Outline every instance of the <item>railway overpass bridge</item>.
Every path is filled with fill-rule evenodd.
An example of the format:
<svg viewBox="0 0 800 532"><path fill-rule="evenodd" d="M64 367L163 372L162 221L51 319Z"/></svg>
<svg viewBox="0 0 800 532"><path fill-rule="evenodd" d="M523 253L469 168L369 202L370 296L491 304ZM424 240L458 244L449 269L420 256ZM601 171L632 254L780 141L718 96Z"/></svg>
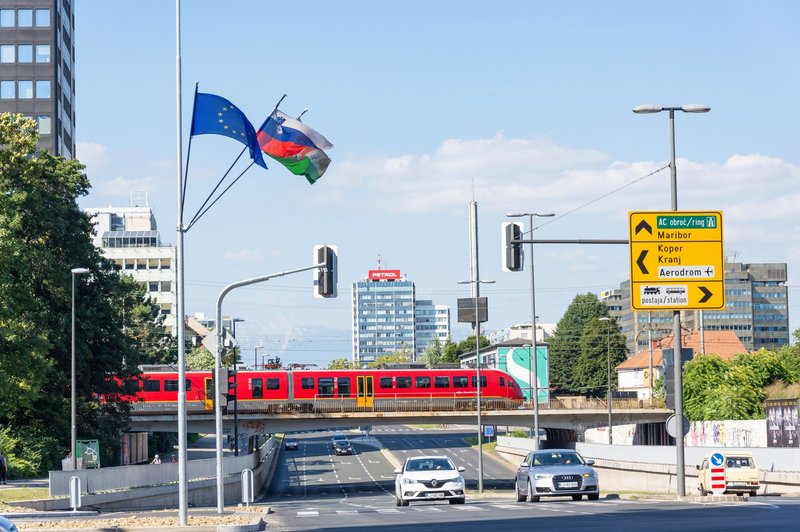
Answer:
<svg viewBox="0 0 800 532"><path fill-rule="evenodd" d="M240 434L264 434L317 429L340 429L359 426L410 424L477 424L476 410L464 410L454 411L436 410L432 411L380 411L288 413L238 413L238 430ZM579 434L590 428L608 426L608 406L593 404L553 408L539 408L539 428L575 430ZM616 406L616 401L612 407L612 421L613 425L664 422L673 412L662 407L638 406L630 404ZM513 409L489 409L481 411L481 422L485 425L532 427L534 419L532 408ZM141 412L131 416L131 430L138 431L177 432L177 413L151 414ZM214 412L187 414L187 431L195 433L213 433L215 429ZM234 415L229 412L223 416L223 427L226 432L234 430Z"/></svg>

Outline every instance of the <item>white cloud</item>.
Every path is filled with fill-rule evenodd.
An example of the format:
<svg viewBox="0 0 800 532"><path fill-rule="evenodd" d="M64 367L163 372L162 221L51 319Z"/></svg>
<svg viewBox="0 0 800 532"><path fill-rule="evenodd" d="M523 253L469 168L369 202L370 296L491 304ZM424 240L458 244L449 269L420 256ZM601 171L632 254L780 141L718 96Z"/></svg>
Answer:
<svg viewBox="0 0 800 532"><path fill-rule="evenodd" d="M96 167L101 167L105 165L107 161L106 157L107 147L104 145L96 143L88 143L78 142L76 145L76 149L77 159L81 161L88 169L92 169Z"/></svg>
<svg viewBox="0 0 800 532"><path fill-rule="evenodd" d="M156 193L160 191L160 183L164 179L153 176L148 176L140 178L130 178L123 176L117 176L109 181L95 181L93 185L98 192L105 195L113 197L130 197L132 192L144 190L150 193Z"/></svg>

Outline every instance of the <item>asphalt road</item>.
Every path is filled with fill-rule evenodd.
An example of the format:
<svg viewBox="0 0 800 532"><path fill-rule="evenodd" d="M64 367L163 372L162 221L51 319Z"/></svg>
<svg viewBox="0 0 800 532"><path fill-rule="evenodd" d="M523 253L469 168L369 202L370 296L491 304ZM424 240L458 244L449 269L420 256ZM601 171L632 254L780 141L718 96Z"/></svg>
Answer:
<svg viewBox="0 0 800 532"><path fill-rule="evenodd" d="M673 499L655 500L630 500L602 494L599 501L560 499L544 499L539 503L517 503L514 497L512 480L514 467L488 454L484 455L485 495L469 491L466 505L450 505L445 502L422 502L399 508L394 505L394 461L401 461L409 455L445 454L467 469L465 476L473 487L477 482L477 452L463 441L462 437L473 433L456 430L421 430L408 427L386 427L371 434L387 449L383 451L354 439L355 456L337 456L332 454L329 440L332 433L320 432L293 435L301 442L298 451L283 451L269 494L263 501L272 507L267 528L279 531L320 530L398 530L451 531L491 530L501 526L503 531L540 529L610 531L638 531L761 530L765 529L796 530L800 517L800 498L761 497L738 503L706 503L680 502Z"/></svg>

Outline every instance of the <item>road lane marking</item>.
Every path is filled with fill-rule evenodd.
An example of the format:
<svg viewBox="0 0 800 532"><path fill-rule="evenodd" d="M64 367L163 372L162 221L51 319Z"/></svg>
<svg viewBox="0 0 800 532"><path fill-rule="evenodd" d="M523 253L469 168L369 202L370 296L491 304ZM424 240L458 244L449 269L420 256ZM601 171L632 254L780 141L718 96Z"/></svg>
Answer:
<svg viewBox="0 0 800 532"><path fill-rule="evenodd" d="M298 511L297 513L297 517L315 517L319 516L319 512L317 511Z"/></svg>
<svg viewBox="0 0 800 532"><path fill-rule="evenodd" d="M377 509L376 512L381 513L389 513L393 514L397 513L401 513L400 510L394 509Z"/></svg>
<svg viewBox="0 0 800 532"><path fill-rule="evenodd" d="M453 507L456 509L466 511L489 511L485 508L479 507L474 505L470 505L464 504L466 505L457 505Z"/></svg>
<svg viewBox="0 0 800 532"><path fill-rule="evenodd" d="M412 509L419 512L441 512L444 510L435 507L429 506L427 507L413 507Z"/></svg>

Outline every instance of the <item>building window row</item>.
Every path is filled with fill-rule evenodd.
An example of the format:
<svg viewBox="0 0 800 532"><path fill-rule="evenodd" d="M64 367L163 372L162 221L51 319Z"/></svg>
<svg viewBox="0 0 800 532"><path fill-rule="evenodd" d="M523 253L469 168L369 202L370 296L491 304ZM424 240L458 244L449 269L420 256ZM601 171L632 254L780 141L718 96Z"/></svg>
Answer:
<svg viewBox="0 0 800 532"><path fill-rule="evenodd" d="M148 291L152 293L165 292L171 292L171 281L149 281L147 285Z"/></svg>
<svg viewBox="0 0 800 532"><path fill-rule="evenodd" d="M0 44L0 63L8 64L19 63L23 64L34 63L50 63L51 59L51 49L49 44Z"/></svg>
<svg viewBox="0 0 800 532"><path fill-rule="evenodd" d="M11 28L16 27L27 28L31 27L44 28L50 27L51 22L50 9L0 9L0 28Z"/></svg>
<svg viewBox="0 0 800 532"><path fill-rule="evenodd" d="M51 99L51 82L48 80L0 80L0 99L6 100L11 99L47 99Z"/></svg>

